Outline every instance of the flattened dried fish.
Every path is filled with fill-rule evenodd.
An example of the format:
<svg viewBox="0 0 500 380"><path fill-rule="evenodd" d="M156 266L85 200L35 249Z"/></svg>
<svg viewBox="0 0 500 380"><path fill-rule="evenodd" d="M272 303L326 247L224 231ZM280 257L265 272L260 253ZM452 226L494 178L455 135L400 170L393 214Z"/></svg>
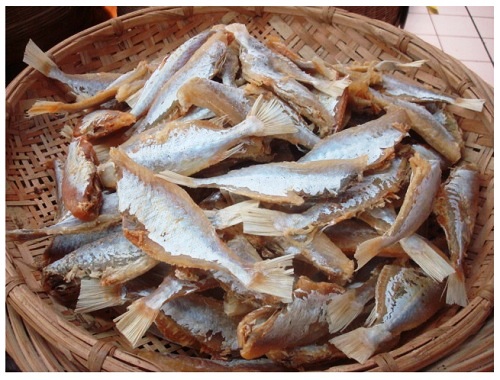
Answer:
<svg viewBox="0 0 500 380"><path fill-rule="evenodd" d="M169 171L164 171L157 175L163 179L184 186L195 188L207 187L224 189L234 193L250 197L258 200L279 203L287 203L299 205L304 202L304 197L318 197L326 195L331 197L340 193L357 178L361 175L366 166L366 155L355 159L318 161L301 163L293 162L283 162L255 165L231 171L223 175L209 178L195 178L183 176Z"/></svg>
<svg viewBox="0 0 500 380"><path fill-rule="evenodd" d="M173 184L155 177L154 173L134 162L118 149L111 150L111 156L118 168L119 178L117 189L120 211L135 217L144 227L144 233L137 236L127 236L154 258L171 264L209 270L225 271L236 278L249 289L276 296L290 300L293 280L290 270L284 269L291 263L281 260L265 260L250 266L243 262L217 235L215 229L199 207L184 190Z"/></svg>
<svg viewBox="0 0 500 380"><path fill-rule="evenodd" d="M416 153L410 160L412 171L409 185L402 205L396 219L390 228L381 236L360 244L354 256L358 264L358 269L362 267L370 260L378 254L382 248L391 245L405 237L412 235L430 215L434 199L440 184L441 178L441 171L439 162L426 160Z"/></svg>
<svg viewBox="0 0 500 380"><path fill-rule="evenodd" d="M376 303L375 324L370 327L361 327L334 338L329 341L342 351L349 357L354 359L360 363L365 363L384 344L398 338L401 333L414 328L423 323L430 318L438 311L442 304L439 300L443 289L442 285L428 277L418 270L391 265L386 265L380 274L376 290Z"/></svg>
<svg viewBox="0 0 500 380"><path fill-rule="evenodd" d="M467 292L465 284L465 277L463 265L466 255L468 246L471 240L478 208L479 184L479 173L474 165L463 163L453 168L447 180L440 188L434 206L434 212L437 216L437 220L444 230L448 244L451 261L456 273L449 275L447 286L447 293L446 302L449 304L457 304L465 307L468 303Z"/></svg>

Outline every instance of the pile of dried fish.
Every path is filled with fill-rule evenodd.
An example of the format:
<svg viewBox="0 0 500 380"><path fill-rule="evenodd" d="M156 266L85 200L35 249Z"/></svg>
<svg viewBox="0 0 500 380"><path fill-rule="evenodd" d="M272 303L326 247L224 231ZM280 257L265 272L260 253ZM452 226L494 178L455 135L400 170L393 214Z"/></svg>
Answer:
<svg viewBox="0 0 500 380"><path fill-rule="evenodd" d="M64 304L86 314L111 306L124 312L115 319L117 330L135 347L140 346L148 329L172 342L194 349L214 359L206 368L299 369L352 357L362 364L376 353L393 348L402 333L426 322L445 304L468 304L463 263L472 234L478 202L479 171L462 160L463 138L454 116L446 109L448 104L480 111L483 103L442 94L408 79L406 74L426 62L401 63L390 61L331 65L318 58L308 61L296 55L277 39L262 42L251 36L244 24L216 25L188 40L161 61L141 62L131 72L76 75L65 74L32 41L28 44L24 61L50 78L66 84L77 97L73 104L40 99L27 111L30 117L45 113L76 113L79 121L61 131L70 140L66 160L52 162L58 185L59 213L55 225L34 230L6 231L9 240L21 241L42 236L52 236L42 280L48 293Z"/></svg>

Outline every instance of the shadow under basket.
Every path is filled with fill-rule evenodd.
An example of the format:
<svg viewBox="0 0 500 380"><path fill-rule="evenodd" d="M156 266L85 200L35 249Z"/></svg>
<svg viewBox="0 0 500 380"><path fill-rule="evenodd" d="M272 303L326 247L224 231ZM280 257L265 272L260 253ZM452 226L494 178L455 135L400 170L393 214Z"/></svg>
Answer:
<svg viewBox="0 0 500 380"><path fill-rule="evenodd" d="M463 132L465 144L463 160L477 164L481 175L479 213L466 261L467 287L470 302L465 308L449 306L390 351L373 357L363 364L351 361L325 363L321 371L377 371L458 370L462 371L493 370L493 354L492 323L493 302L493 89L461 63L415 36L390 24L332 7L155 7L142 9L105 22L74 35L50 49L49 54L64 72L71 73L126 71L134 67L140 60L162 56L172 51L189 38L215 24L244 23L252 34L262 40L271 35L277 36L293 51L306 58L318 55L327 62L338 63L390 60L405 62L426 60L425 65L410 72L411 77L442 92L466 98L485 100L484 110L479 113L452 106L447 107L456 117ZM6 349L22 371L156 371L164 369L158 363L141 356L141 352L153 351L174 354L181 361L197 354L193 351L168 342L149 332L135 351L131 349L115 330L112 312L79 314L58 304L41 288L40 260L51 239L41 238L22 243L7 242L6 259ZM6 229L35 228L52 225L57 212L56 187L52 170L45 164L51 159L65 157L68 141L59 133L71 115L44 115L29 119L25 112L38 98L66 98L63 90L35 70L27 68L11 82L6 91Z"/></svg>

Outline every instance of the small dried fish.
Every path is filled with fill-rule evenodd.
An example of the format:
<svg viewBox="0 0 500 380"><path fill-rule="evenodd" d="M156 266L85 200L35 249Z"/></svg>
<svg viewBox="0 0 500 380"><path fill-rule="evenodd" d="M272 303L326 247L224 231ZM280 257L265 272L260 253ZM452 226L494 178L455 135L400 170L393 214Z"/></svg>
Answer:
<svg viewBox="0 0 500 380"><path fill-rule="evenodd" d="M406 175L407 164L406 159L396 158L391 163L390 167L383 170L366 175L361 181L353 184L336 198L317 203L302 213L290 213L262 208L250 209L242 214L244 233L266 236L297 235L307 234L319 228L335 224L341 221L355 216L365 210L388 201L398 191L401 184Z"/></svg>
<svg viewBox="0 0 500 380"><path fill-rule="evenodd" d="M410 181L404 200L397 217L389 229L381 236L365 242L359 245L354 256L358 264L358 269L362 267L370 260L378 254L382 248L391 245L405 237L412 235L430 215L434 199L440 184L441 178L441 171L439 162L426 160L417 153L409 159L412 170Z"/></svg>
<svg viewBox="0 0 500 380"><path fill-rule="evenodd" d="M241 149L241 139L252 136L271 136L279 134L294 133L296 129L292 123L276 102L263 102L260 97L254 104L244 121L228 129L221 128L209 121L171 122L163 126L147 130L135 136L121 147L131 159L155 172L170 170L185 175L191 175L198 172L223 160Z"/></svg>
<svg viewBox="0 0 500 380"><path fill-rule="evenodd" d="M386 93L399 98L408 98L406 100L423 102L428 101L436 101L451 104L478 112L482 111L484 104L484 99L466 99L450 95L447 95L426 87L416 82L411 81L407 78L396 77L389 74L382 74L382 85Z"/></svg>
<svg viewBox="0 0 500 380"><path fill-rule="evenodd" d="M385 344L397 339L402 332L415 328L429 319L438 311L442 304L439 300L443 289L442 285L428 277L418 270L411 268L406 268L393 265L385 265L380 274L376 289L375 325L368 327L361 327L331 339L330 342L342 351L349 357L354 359L360 363L364 363Z"/></svg>
<svg viewBox="0 0 500 380"><path fill-rule="evenodd" d="M85 136L89 140L91 140L106 136L111 133L115 132L120 129L132 125L136 120L132 114L125 112L114 110L96 110L86 115L81 119L78 122L73 131L73 137Z"/></svg>
<svg viewBox="0 0 500 380"><path fill-rule="evenodd" d="M463 263L466 256L467 249L472 237L478 206L479 182L479 173L474 165L462 163L453 168L447 180L439 189L434 206L434 211L438 222L444 230L448 244L451 260L455 273L448 276L446 303L455 304L465 307L468 302Z"/></svg>
<svg viewBox="0 0 500 380"><path fill-rule="evenodd" d="M155 259L171 264L209 270L224 271L233 276L250 290L256 291L277 296L283 299L290 299L293 280L290 271L284 268L290 264L290 259L266 260L250 266L243 262L217 235L215 229L199 207L184 190L175 185L157 178L154 173L132 161L126 154L117 149L112 149L111 156L118 168L119 178L117 189L120 211L135 217L144 228L144 232L136 236L127 236Z"/></svg>
<svg viewBox="0 0 500 380"><path fill-rule="evenodd" d="M326 195L331 197L340 193L357 178L361 175L366 166L366 155L355 159L315 161L302 163L292 162L283 162L255 165L231 171L223 175L209 178L195 178L183 176L170 171L164 171L158 174L159 178L184 186L195 188L207 187L223 189L261 201L280 203L287 203L299 205L304 202L304 197L318 197Z"/></svg>
<svg viewBox="0 0 500 380"><path fill-rule="evenodd" d="M154 101L161 88L172 76L184 66L193 55L207 40L216 30L210 29L196 35L185 42L177 48L170 54L164 58L159 65L146 82L137 100L135 101L130 113L138 118L147 112L148 109Z"/></svg>
<svg viewBox="0 0 500 380"><path fill-rule="evenodd" d="M96 167L98 160L92 145L84 137L80 137L73 140L68 147L68 154L65 162L62 185L62 200L66 209L70 211L75 217L84 221L91 221L98 217L103 202L102 189Z"/></svg>
<svg viewBox="0 0 500 380"><path fill-rule="evenodd" d="M351 159L364 155L368 155L367 167L371 167L379 165L391 155L394 154L395 146L406 136L410 126L410 121L405 111L400 109L389 112L385 115L361 125L355 126L329 136L324 138L317 144L297 162L308 162L320 160L335 159Z"/></svg>
<svg viewBox="0 0 500 380"><path fill-rule="evenodd" d="M54 79L69 86L75 94L80 95L92 96L105 89L113 82L122 75L118 73L107 73L109 72L86 74L66 74L58 67L56 63L52 61L46 53L45 53L30 39L28 42L24 53L23 62L40 72L47 77Z"/></svg>

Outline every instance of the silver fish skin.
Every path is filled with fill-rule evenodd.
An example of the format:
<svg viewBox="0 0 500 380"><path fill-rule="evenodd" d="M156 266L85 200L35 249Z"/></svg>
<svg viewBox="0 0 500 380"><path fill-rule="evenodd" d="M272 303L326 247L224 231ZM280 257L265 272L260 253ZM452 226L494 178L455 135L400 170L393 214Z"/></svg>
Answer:
<svg viewBox="0 0 500 380"><path fill-rule="evenodd" d="M103 204L99 215L95 220L88 222L83 221L75 217L68 211L54 224L49 226L36 229L24 229L10 230L6 231L6 241L25 241L41 237L62 235L88 232L93 231L102 231L121 223L121 215L118 209L118 197L116 193L103 192Z"/></svg>
<svg viewBox="0 0 500 380"><path fill-rule="evenodd" d="M334 119L332 115L309 89L287 74L284 74L274 68L272 63L268 54L269 50L255 38L250 35L244 26L232 24L237 29L233 33L235 37L242 47L240 51L240 57L243 78L254 85L261 86L272 89L274 93L286 101L290 101L290 105L300 114L308 118L315 124L325 130L331 128L334 123Z"/></svg>
<svg viewBox="0 0 500 380"><path fill-rule="evenodd" d="M385 202L399 190L400 185L406 176L407 168L407 159L397 158L391 162L390 167L372 174L365 175L362 180L353 184L338 197L317 203L302 213L287 213L280 211L260 208L245 210L242 214L244 233L266 236L286 236L308 234L317 229L336 224L343 220L354 217L365 210Z"/></svg>
<svg viewBox="0 0 500 380"><path fill-rule="evenodd" d="M464 307L468 304L467 290L465 284L464 262L474 229L478 208L479 196L480 176L476 166L468 163L461 163L452 169L448 178L440 187L434 207L434 212L438 221L445 233L450 254L450 258L455 271L448 279L446 303L451 304L457 304Z"/></svg>
<svg viewBox="0 0 500 380"><path fill-rule="evenodd" d="M363 364L376 353L381 346L400 336L402 332L412 329L422 324L432 317L442 306L440 299L443 289L443 284L435 281L425 275L419 269L401 267L394 265L386 265L382 270L377 283L375 312L372 319L375 324L370 327L361 327L331 339L330 342L350 357Z"/></svg>
<svg viewBox="0 0 500 380"><path fill-rule="evenodd" d="M387 74L382 74L382 79L381 83L386 93L396 97L406 97L410 100L423 102L428 101L436 101L443 102L479 112L481 112L485 101L481 99L465 99L445 94L431 89L419 84L416 82L412 82L406 78L399 78L393 75Z"/></svg>
<svg viewBox="0 0 500 380"><path fill-rule="evenodd" d="M298 67L298 66L285 56L277 53L270 49L264 44L250 35L244 24L229 24L226 28L234 35L240 46L259 57L266 59L262 63L268 65L271 69L281 73L283 75L293 78L298 81L312 85L317 89L331 96L338 96L342 95L343 91L347 86L348 82L342 83L342 81L332 81L325 79L312 76Z"/></svg>
<svg viewBox="0 0 500 380"><path fill-rule="evenodd" d="M24 62L49 78L54 79L69 86L76 95L93 96L99 92L104 90L118 78L123 74L116 73L103 73L81 74L69 74L65 73L43 51L30 39L26 47L23 59Z"/></svg>
<svg viewBox="0 0 500 380"><path fill-rule="evenodd" d="M240 150L242 139L253 136L271 136L284 133L293 133L297 131L291 121L276 102L263 102L261 97L255 103L245 120L233 127L224 129L208 121L195 121L180 123L175 121L168 123L160 129L147 130L134 137L134 141L127 142L123 147L128 156L136 162L155 172L170 170L185 175L191 175L225 159Z"/></svg>
<svg viewBox="0 0 500 380"><path fill-rule="evenodd" d="M452 133L442 124L424 107L420 105L394 97L384 95L371 88L370 91L376 101L381 102L383 106L388 106L392 104L396 106L405 109L411 122L411 129L421 136L426 142L451 163L455 163L461 158L463 145L463 140L456 135Z"/></svg>
<svg viewBox="0 0 500 380"><path fill-rule="evenodd" d="M170 77L184 66L196 51L214 33L214 29L210 29L196 35L185 42L177 48L170 54L164 58L156 69L151 75L144 85L139 97L130 111L130 113L138 118L144 114L151 105L160 90Z"/></svg>
<svg viewBox="0 0 500 380"><path fill-rule="evenodd" d="M407 135L410 127L410 120L404 110L396 110L367 123L349 128L324 138L317 144L305 155L298 160L298 162L309 162L318 160L335 159L347 159L359 157L361 155L368 155L367 167L379 164L389 156L394 153L395 146Z"/></svg>
<svg viewBox="0 0 500 380"><path fill-rule="evenodd" d="M206 40L204 44L200 46L183 67L174 73L163 86L157 94L141 124L141 129L151 126L156 122L168 115L173 109L177 101L177 92L185 82L195 76L208 78L212 78L219 70L224 60L228 42L228 35L220 29Z"/></svg>
<svg viewBox="0 0 500 380"><path fill-rule="evenodd" d="M407 237L415 233L422 224L429 216L432 210L434 199L441 181L441 169L438 161L427 161L417 153L409 159L412 171L410 182L397 218L390 228L380 237L367 241L359 245L356 251L355 257L358 263L358 269L362 267L382 249L397 242L403 238Z"/></svg>
<svg viewBox="0 0 500 380"><path fill-rule="evenodd" d="M122 282L137 276L152 268L157 263L148 256L141 250L127 240L121 231L119 231L84 245L60 259L47 266L42 270L45 277L56 275L63 276L68 283L75 278L89 277L94 278L106 278L107 275L117 269L121 272L127 272L124 278L119 281Z"/></svg>
<svg viewBox="0 0 500 380"><path fill-rule="evenodd" d="M304 203L304 197L336 196L344 190L361 175L366 166L366 155L352 160L330 160L301 163L293 162L283 162L255 165L231 171L219 176L208 178L195 178L183 176L170 171L164 171L158 174L159 178L184 186L196 188L202 187L223 189L238 194L262 201L266 201L299 205Z"/></svg>
<svg viewBox="0 0 500 380"><path fill-rule="evenodd" d="M181 187L157 178L153 172L137 164L119 149L112 149L110 155L118 169L119 177L117 188L119 199L119 208L122 214L132 216L143 226L144 232L140 236L126 235L131 239L153 258L170 264L207 270L224 271L233 276L249 289L278 296L284 299L290 299L293 282L293 278L290 271L284 268L291 263L281 260L266 260L251 266L241 260L218 236L215 229L201 209Z"/></svg>

